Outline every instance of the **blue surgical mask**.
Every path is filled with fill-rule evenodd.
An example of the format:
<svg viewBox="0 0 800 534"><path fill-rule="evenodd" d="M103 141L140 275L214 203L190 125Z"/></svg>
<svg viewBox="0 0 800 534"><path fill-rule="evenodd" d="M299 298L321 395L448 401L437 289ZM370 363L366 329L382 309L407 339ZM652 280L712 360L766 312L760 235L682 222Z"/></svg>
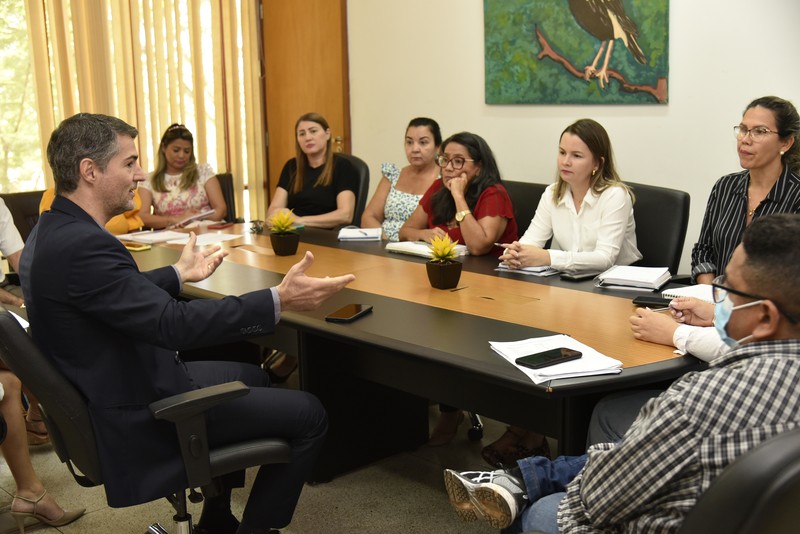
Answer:
<svg viewBox="0 0 800 534"><path fill-rule="evenodd" d="M732 339L728 334L726 329L732 312L741 309L755 305L764 301L760 300L737 306L734 306L728 295L723 301L715 304L714 315L714 325L716 330L722 341L732 348L736 348L740 344L745 341L751 339L751 334L739 340Z"/></svg>

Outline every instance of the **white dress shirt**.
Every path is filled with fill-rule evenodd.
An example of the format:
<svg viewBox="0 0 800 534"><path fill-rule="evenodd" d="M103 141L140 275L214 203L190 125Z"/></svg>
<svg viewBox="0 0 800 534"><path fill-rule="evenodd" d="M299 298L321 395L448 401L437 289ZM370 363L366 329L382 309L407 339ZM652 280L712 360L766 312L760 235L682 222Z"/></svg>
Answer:
<svg viewBox="0 0 800 534"><path fill-rule="evenodd" d="M3 256L7 257L23 249L24 243L19 232L16 228L14 224L12 215L2 199L0 199L0 251ZM0 282L5 281L5 275L0 268Z"/></svg>
<svg viewBox="0 0 800 534"><path fill-rule="evenodd" d="M557 205L552 199L556 183L547 188L542 196L530 226L518 242L543 247L552 236L552 243L550 248L551 266L561 271L603 271L614 265L630 265L643 257L637 249L632 199L624 187L610 186L598 196L591 190L586 194L579 213L575 208L571 189L568 185L564 195Z"/></svg>

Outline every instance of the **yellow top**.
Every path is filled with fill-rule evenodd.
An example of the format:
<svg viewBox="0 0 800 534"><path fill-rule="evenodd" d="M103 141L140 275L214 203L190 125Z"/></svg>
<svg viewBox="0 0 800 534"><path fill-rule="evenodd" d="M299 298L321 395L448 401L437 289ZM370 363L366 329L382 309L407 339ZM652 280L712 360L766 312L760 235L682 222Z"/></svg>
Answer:
<svg viewBox="0 0 800 534"><path fill-rule="evenodd" d="M142 202L137 189L134 198L134 208L122 214L113 217L106 223L105 227L111 234L118 235L124 234L141 229L143 222L139 214ZM55 195L54 188L49 188L44 191L40 204L39 209L40 214L49 209L53 201Z"/></svg>

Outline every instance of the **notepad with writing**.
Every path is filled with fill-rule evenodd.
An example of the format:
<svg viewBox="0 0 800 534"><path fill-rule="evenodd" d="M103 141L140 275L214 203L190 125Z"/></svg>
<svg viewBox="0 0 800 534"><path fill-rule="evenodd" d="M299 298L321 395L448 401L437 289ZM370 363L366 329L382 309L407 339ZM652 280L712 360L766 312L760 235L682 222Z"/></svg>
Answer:
<svg viewBox="0 0 800 534"><path fill-rule="evenodd" d="M345 227L339 230L338 240L343 241L380 241L382 236L382 228L369 228Z"/></svg>
<svg viewBox="0 0 800 534"><path fill-rule="evenodd" d="M605 374L616 374L622 371L622 363L618 360L609 357L567 335L559 334L555 335L510 342L503 342L489 341L490 347L504 358L517 367L537 384L556 379ZM581 351L582 357L578 359L539 369L532 369L515 364L518 357L563 347Z"/></svg>
<svg viewBox="0 0 800 534"><path fill-rule="evenodd" d="M692 297L706 302L713 303L713 287L709 284L698 284L694 285L686 286L664 290L661 296L665 298Z"/></svg>
<svg viewBox="0 0 800 534"><path fill-rule="evenodd" d="M431 257L430 245L425 242L418 242L405 241L401 242L392 242L387 244L385 248L388 251L392 252L412 255L429 258ZM468 254L467 247L462 244L455 245L456 256L463 256Z"/></svg>
<svg viewBox="0 0 800 534"><path fill-rule="evenodd" d="M655 290L664 285L671 277L670 273L667 267L614 266L597 276L597 285L600 287L614 287L614 286Z"/></svg>

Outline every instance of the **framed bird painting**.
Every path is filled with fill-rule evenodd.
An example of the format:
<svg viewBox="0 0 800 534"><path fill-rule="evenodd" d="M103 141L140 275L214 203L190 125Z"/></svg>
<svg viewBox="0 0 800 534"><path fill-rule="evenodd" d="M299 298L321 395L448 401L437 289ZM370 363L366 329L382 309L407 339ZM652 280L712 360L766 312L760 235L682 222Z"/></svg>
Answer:
<svg viewBox="0 0 800 534"><path fill-rule="evenodd" d="M485 91L487 104L663 104L668 103L669 0L484 0L485 52Z"/></svg>

